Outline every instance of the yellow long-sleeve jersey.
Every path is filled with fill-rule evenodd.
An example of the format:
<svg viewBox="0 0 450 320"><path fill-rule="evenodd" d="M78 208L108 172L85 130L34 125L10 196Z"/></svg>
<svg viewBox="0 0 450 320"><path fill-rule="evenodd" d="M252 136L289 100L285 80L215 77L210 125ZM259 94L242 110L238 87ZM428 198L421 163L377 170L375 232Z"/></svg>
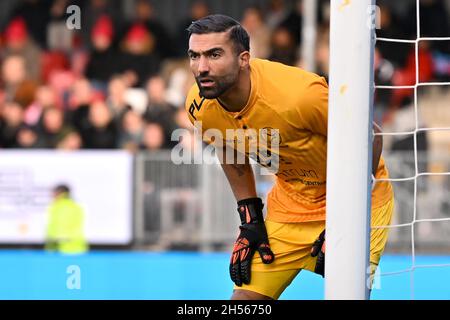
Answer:
<svg viewBox="0 0 450 320"><path fill-rule="evenodd" d="M278 143L278 150L271 150L271 143L266 143L269 155L278 154L278 167L275 173L277 178L275 187L269 196L269 206L272 198L284 204L286 210L269 210L267 218L274 221L285 222L317 221L325 219L326 184L328 92L328 87L324 78L301 69L266 60L250 59L251 94L246 105L239 113L228 112L217 99L207 99L200 97L197 84L192 87L187 97L185 106L191 122L201 121L203 133L209 129L219 130L225 138L229 129L252 130L258 132L264 130L277 129L276 133L269 134L269 140ZM372 193L372 207L380 207L392 198L392 185L388 182L378 182ZM388 178L388 172L382 157L376 173L376 178ZM224 138L226 143L237 148L235 144ZM252 150L249 146L247 150Z"/></svg>

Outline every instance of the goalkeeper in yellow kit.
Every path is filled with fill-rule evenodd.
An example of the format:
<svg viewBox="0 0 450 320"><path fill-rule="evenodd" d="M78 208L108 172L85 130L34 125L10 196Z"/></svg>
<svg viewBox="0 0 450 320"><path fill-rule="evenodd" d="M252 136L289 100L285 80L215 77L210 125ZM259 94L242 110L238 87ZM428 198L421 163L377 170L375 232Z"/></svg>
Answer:
<svg viewBox="0 0 450 320"><path fill-rule="evenodd" d="M275 185L267 196L267 214L265 222L263 216L263 201L257 197L253 172L249 163L221 163L237 201L238 210L241 220L240 232L235 244L230 261L230 275L235 285L232 299L277 299L298 273L304 269L323 275L325 244L326 167L328 88L325 80L319 76L301 69L265 60L250 58L248 33L234 19L221 15L212 15L193 22L188 29L190 66L196 80L186 99L186 110L192 122L200 121L203 130L217 129L226 137L226 130L235 129L249 130L276 129L276 137L270 136L278 145L276 152L278 159ZM372 192L372 226L390 225L393 210L393 191L390 182L378 182ZM371 233L370 260L372 273L374 273L387 240L387 229L374 229ZM388 173L381 153L382 145L381 136L375 136L373 151L373 173L376 178L388 178ZM225 140L224 150L237 148L236 141ZM251 158L255 154L245 153Z"/></svg>

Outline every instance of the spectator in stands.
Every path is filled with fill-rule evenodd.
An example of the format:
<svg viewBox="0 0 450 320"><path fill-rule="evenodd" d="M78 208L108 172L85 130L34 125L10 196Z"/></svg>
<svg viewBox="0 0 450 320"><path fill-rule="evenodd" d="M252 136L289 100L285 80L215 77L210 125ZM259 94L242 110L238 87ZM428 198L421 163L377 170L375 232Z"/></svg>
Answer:
<svg viewBox="0 0 450 320"><path fill-rule="evenodd" d="M394 65L388 60L383 58L378 48L375 46L374 55L374 80L377 85L383 85L392 86L392 80L395 69ZM374 93L374 122L384 124L387 116L387 110L389 110L392 98L393 90L376 90Z"/></svg>
<svg viewBox="0 0 450 320"><path fill-rule="evenodd" d="M24 59L27 72L27 78L36 81L40 80L41 72L40 68L41 50L33 41L29 36L25 20L21 17L17 17L10 22L5 31L4 37L5 45L4 54L5 56L14 55L19 55Z"/></svg>
<svg viewBox="0 0 450 320"><path fill-rule="evenodd" d="M118 136L117 127L112 118L112 115L105 102L101 100L96 100L89 106L89 127L83 131L81 133L83 140L83 147L90 149L112 149L117 148Z"/></svg>
<svg viewBox="0 0 450 320"><path fill-rule="evenodd" d="M177 28L175 39L176 39L176 55L181 58L186 58L186 53L188 49L188 41L189 39L186 30L192 22L202 18L206 16L211 12L206 1L202 0L197 0L192 3L190 8L190 12L189 16L182 20L179 24Z"/></svg>
<svg viewBox="0 0 450 320"><path fill-rule="evenodd" d="M127 84L123 77L124 76L115 76L109 81L108 88L108 93L106 103L113 116L114 120L117 124L120 124L125 113L132 108L127 104L125 96L127 88Z"/></svg>
<svg viewBox="0 0 450 320"><path fill-rule="evenodd" d="M81 137L79 133L73 129L69 128L67 128L67 129L63 131L58 140L56 148L68 151L78 150L81 149L82 145L82 141Z"/></svg>
<svg viewBox="0 0 450 320"><path fill-rule="evenodd" d="M91 41L92 29L97 20L102 16L105 15L109 16L114 22L115 27L121 28L123 24L123 20L124 14L122 5L126 1L115 1L115 2L108 0L85 0L81 8L82 13L81 18L81 23L82 27L80 31L83 41L82 41L87 48L90 49Z"/></svg>
<svg viewBox="0 0 450 320"><path fill-rule="evenodd" d="M180 128L191 130L193 130L193 128L192 124L189 119L187 113L182 109L184 108L179 108L176 113L174 118L177 125Z"/></svg>
<svg viewBox="0 0 450 320"><path fill-rule="evenodd" d="M138 23L143 25L154 38L154 52L163 59L173 57L175 53L175 46L172 40L172 38L165 25L156 19L156 13L154 8L152 4L147 0L137 0L135 3L135 12L134 23Z"/></svg>
<svg viewBox="0 0 450 320"><path fill-rule="evenodd" d="M392 11L390 7L381 3L379 7L380 17L380 29L376 30L377 37L399 39L405 38L406 34L399 17ZM400 68L404 66L407 55L412 46L408 44L399 44L391 42L379 41L375 44L382 57L394 64L395 68Z"/></svg>
<svg viewBox="0 0 450 320"><path fill-rule="evenodd" d="M38 44L42 48L47 48L47 26L50 18L49 14L52 1L23 0L24 1L17 1L19 4L15 8L10 16L10 21L11 21L18 17L22 18L25 21L31 36L34 42Z"/></svg>
<svg viewBox="0 0 450 320"><path fill-rule="evenodd" d="M380 41L377 42L376 59L379 65L376 65L379 84L385 84L399 86L414 85L416 81L416 53L413 45ZM378 37L401 39L407 37L415 39L415 31L408 30L408 24L402 23L397 15L392 11L388 5L380 3L380 28L376 31ZM384 103L387 107L387 112L384 116L384 121L390 120L388 118L392 116L391 112L400 107L408 104L412 97L414 91L411 89L398 89L387 95L379 92L380 104L389 95L390 100ZM419 81L423 82L430 81L433 76L433 59L430 50L430 44L424 40L419 43L418 57L419 63ZM415 4L414 7L414 15L407 18L415 17ZM387 74L391 74L389 80Z"/></svg>
<svg viewBox="0 0 450 320"><path fill-rule="evenodd" d="M172 131L176 128L176 124L174 122L174 116L176 108L167 102L166 97L166 85L161 76L156 76L149 79L146 87L149 100L149 103L145 112L144 117L147 122L154 122L159 124L163 129L165 137L170 137Z"/></svg>
<svg viewBox="0 0 450 320"><path fill-rule="evenodd" d="M329 69L329 25L323 25L318 28L316 47L316 57L315 55L316 63L316 69L317 67L316 73L328 79Z"/></svg>
<svg viewBox="0 0 450 320"><path fill-rule="evenodd" d="M144 129L144 122L141 116L135 110L129 110L124 114L121 126L119 141L119 147L128 150L133 153L137 152L141 143Z"/></svg>
<svg viewBox="0 0 450 320"><path fill-rule="evenodd" d="M148 30L143 24L134 24L127 32L121 46L122 52L120 63L120 72L129 73L133 74L136 81L133 85L137 86L142 86L148 77L157 73L161 62L159 55L155 51L155 36L151 33Z"/></svg>
<svg viewBox="0 0 450 320"><path fill-rule="evenodd" d="M83 132L87 132L90 126L89 117L89 107L93 99L94 94L90 82L86 79L79 79L73 84L71 92L70 110L68 112L68 117L70 122L78 132L80 132L83 137Z"/></svg>
<svg viewBox="0 0 450 320"><path fill-rule="evenodd" d="M443 0L422 0L420 3L420 37L448 37L450 32L449 13ZM409 5L406 21L403 22L405 25L410 38L416 39L416 20L416 3L412 1ZM450 53L450 45L449 41L434 41L432 44L432 49L437 50L442 50L442 52Z"/></svg>
<svg viewBox="0 0 450 320"><path fill-rule="evenodd" d="M64 52L60 51L47 51L42 53L41 58L40 66L41 74L41 81L45 83L49 82L51 77L60 72L68 71L70 68L70 62L67 56Z"/></svg>
<svg viewBox="0 0 450 320"><path fill-rule="evenodd" d="M265 13L266 18L265 20L267 24L267 25L271 31L275 30L275 28L279 26L282 21L284 21L289 14L289 11L284 0L271 0L269 3L266 14Z"/></svg>
<svg viewBox="0 0 450 320"><path fill-rule="evenodd" d="M160 124L152 122L146 124L143 133L143 137L141 147L141 149L152 150L157 150L165 148L168 146L167 140L164 134L164 131Z"/></svg>
<svg viewBox="0 0 450 320"><path fill-rule="evenodd" d="M66 14L66 10L69 5L69 0L54 0L50 8L49 13L49 21L47 27L47 46L50 51L61 51L66 53L70 53L73 47L74 31L68 28L67 29L66 21L67 17Z"/></svg>
<svg viewBox="0 0 450 320"><path fill-rule="evenodd" d="M176 112L175 120L180 129L184 129L181 136L179 141L173 141L177 146L179 143L183 150L189 150L190 154L194 154L194 150L198 147L198 143L203 144L202 140L196 140L193 130L193 127L190 121L186 112L183 112L182 107Z"/></svg>
<svg viewBox="0 0 450 320"><path fill-rule="evenodd" d="M35 93L37 86L35 82L29 79L26 67L24 57L17 55L10 55L3 61L2 70L2 78L4 86L5 98L4 96L5 101L16 102L20 104L24 109L34 100Z"/></svg>
<svg viewBox="0 0 450 320"><path fill-rule="evenodd" d="M166 84L165 97L166 101L177 108L184 105L185 98L190 88L191 88L195 81L194 77L193 77L189 67L189 59L181 59L179 60L173 60L165 64L163 69L160 74L161 77L163 77Z"/></svg>
<svg viewBox="0 0 450 320"><path fill-rule="evenodd" d="M14 148L17 144L17 135L19 130L23 124L24 114L23 108L18 103L12 102L6 102L1 110L0 119L0 148Z"/></svg>
<svg viewBox="0 0 450 320"><path fill-rule="evenodd" d="M41 122L39 128L41 129L37 132L39 133L39 138L41 141L41 145L45 148L56 148L57 145L65 129L64 116L63 112L59 109L52 107L46 109L43 113Z"/></svg>
<svg viewBox="0 0 450 320"><path fill-rule="evenodd" d="M449 6L443 0L425 0L420 2L420 37L448 37L450 34ZM433 77L438 81L450 81L450 41L421 41L419 44L427 46L432 56L434 62L433 67ZM416 12L415 3L410 5L407 17L406 24L411 38L416 39Z"/></svg>
<svg viewBox="0 0 450 320"><path fill-rule="evenodd" d="M318 24L324 26L330 26L330 1L328 0L319 0L318 9L319 10L318 15ZM379 2L377 0L377 6Z"/></svg>
<svg viewBox="0 0 450 320"><path fill-rule="evenodd" d="M17 136L15 148L29 149L34 148L44 148L44 146L40 143L38 134L34 128L30 126L26 125L22 125L19 129L17 133Z"/></svg>
<svg viewBox="0 0 450 320"><path fill-rule="evenodd" d="M102 14L93 26L91 35L92 49L87 67L86 68L86 76L93 81L98 82L101 89L106 89L107 83L114 74L118 71L117 67L120 62L117 51L113 48L114 30L113 22L110 17Z"/></svg>
<svg viewBox="0 0 450 320"><path fill-rule="evenodd" d="M303 21L302 23L303 15L303 0L296 0L293 9L284 20L280 23L279 27L285 28L287 30L291 33L295 46L301 45L302 35L302 29Z"/></svg>
<svg viewBox="0 0 450 320"><path fill-rule="evenodd" d="M57 107L56 95L53 89L48 86L44 85L37 88L35 99L25 110L25 117L24 122L28 125L32 126L36 126L41 118L42 114L44 110L50 108Z"/></svg>
<svg viewBox="0 0 450 320"><path fill-rule="evenodd" d="M45 82L51 89L55 93L56 106L65 110L74 109L78 102L76 102L80 99L73 94L74 88L78 81L84 79L83 75L78 76L70 70L61 70L52 72L47 82Z"/></svg>
<svg viewBox="0 0 450 320"><path fill-rule="evenodd" d="M391 81L393 86L410 86L416 84L416 53L414 48L411 48L406 57L405 65L400 68L395 68ZM426 41L421 41L418 46L417 59L419 63L418 74L419 78L419 82L428 82L432 80L433 76L433 60L429 45ZM389 104L389 109L395 109L410 102L413 97L414 89L403 88L395 90L392 94L391 100Z"/></svg>
<svg viewBox="0 0 450 320"><path fill-rule="evenodd" d="M269 60L280 62L289 65L296 65L298 58L298 53L295 41L293 37L291 32L285 27L280 26L275 29L272 35L271 43L272 45L272 51L269 57Z"/></svg>
<svg viewBox="0 0 450 320"><path fill-rule="evenodd" d="M270 50L270 32L269 28L265 25L263 14L261 10L257 7L248 7L244 12L241 24L245 28L249 35L251 44L250 49L251 56L255 58L260 58L265 59L269 56Z"/></svg>

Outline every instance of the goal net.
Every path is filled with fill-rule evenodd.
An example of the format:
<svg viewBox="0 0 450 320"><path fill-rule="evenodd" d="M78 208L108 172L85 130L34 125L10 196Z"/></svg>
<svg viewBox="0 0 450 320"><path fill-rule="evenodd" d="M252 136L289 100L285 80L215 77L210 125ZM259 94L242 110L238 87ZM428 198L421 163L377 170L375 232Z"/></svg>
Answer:
<svg viewBox="0 0 450 320"><path fill-rule="evenodd" d="M411 0L403 1L411 10L407 13L414 14L410 19L415 32L410 36L384 30L383 26L376 32L375 67L380 74L375 76L375 115L383 125L383 135L386 147L391 150L386 156L386 162L390 172L390 180L394 186L396 207L393 223L389 226L377 226L373 228L390 228L389 250L409 253L409 257L397 265L398 270L380 270L381 281L384 277L393 276L408 278L409 292L398 293L392 296L396 298L424 299L449 297L450 293L435 292L443 288L433 287L432 275L441 272L443 267L450 268L450 259L427 257L421 254L449 254L448 240L450 233L449 187L450 179L449 165L450 145L450 82L444 77L439 76L440 55L444 55L450 44L450 34L444 24L441 31L429 27L430 19L424 19L425 14L429 15L430 8L436 10L441 4L443 11L440 16L448 18L444 1L427 1ZM391 23L393 16L388 7L380 6L377 11L386 23ZM402 67L390 68L390 64L395 66L395 52L406 52L406 61L396 62ZM422 275L416 286L415 276L418 272L427 272L429 281ZM440 280L448 283L450 271L441 273L448 278ZM387 64L383 55L390 55L390 60Z"/></svg>
<svg viewBox="0 0 450 320"><path fill-rule="evenodd" d="M450 260L441 255L450 252L448 241L450 234L450 87L449 72L444 70L449 60L450 29L438 21L441 16L448 27L447 2L443 1L404 0L393 3L370 0L351 1L331 0L330 43L330 82L327 191L327 257L325 295L327 299L368 299L367 277L370 224L370 200L371 186L382 181L390 181L394 188L396 206L392 224L388 226L372 226L377 229L389 228L389 237L386 251L400 253L398 263L392 263L385 268L382 258L377 279L372 288L372 299L378 289L388 289L382 285L396 282L383 279L401 278L402 289L409 286L409 292L384 293L382 298L411 299L449 298L450 294L433 295L440 287L432 288L432 277L424 277L422 271L434 276L445 269L446 279L440 279L443 284L450 280ZM384 142L383 152L390 175L389 179L371 179L371 143L374 135L382 135ZM406 14L411 25L396 31L390 9L400 3L410 9ZM372 119L381 125L384 132L377 134L371 132ZM429 32L437 27L441 32ZM394 27L382 28L392 23Z"/></svg>

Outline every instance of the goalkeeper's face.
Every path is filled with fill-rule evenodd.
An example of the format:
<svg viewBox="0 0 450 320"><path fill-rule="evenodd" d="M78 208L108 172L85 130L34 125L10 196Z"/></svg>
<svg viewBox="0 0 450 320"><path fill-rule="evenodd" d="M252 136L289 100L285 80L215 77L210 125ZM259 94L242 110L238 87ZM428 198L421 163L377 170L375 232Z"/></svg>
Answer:
<svg viewBox="0 0 450 320"><path fill-rule="evenodd" d="M202 96L208 99L214 99L219 97L225 93L237 83L241 68L240 59L231 40L227 32L221 32L223 33L192 34L189 41L189 48L188 53L190 61L190 66L193 73Z"/></svg>

